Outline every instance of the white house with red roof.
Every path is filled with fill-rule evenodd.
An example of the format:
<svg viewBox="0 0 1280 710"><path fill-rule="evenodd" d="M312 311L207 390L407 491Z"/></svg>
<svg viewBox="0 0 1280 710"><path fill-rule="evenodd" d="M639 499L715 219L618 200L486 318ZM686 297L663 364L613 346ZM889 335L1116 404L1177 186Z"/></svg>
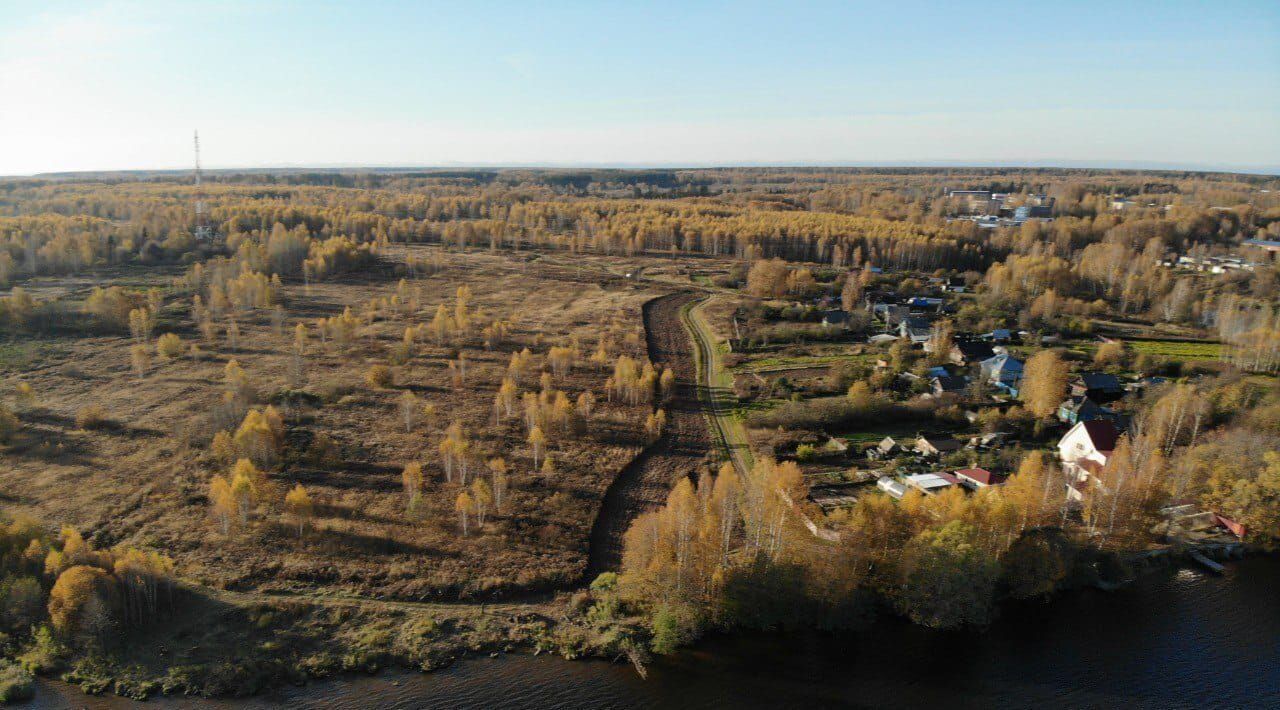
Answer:
<svg viewBox="0 0 1280 710"><path fill-rule="evenodd" d="M1079 498L1080 485L1102 470L1110 458L1121 434L1111 421L1095 419L1076 423L1059 441L1058 450L1063 469L1068 476L1069 495L1074 498Z"/></svg>

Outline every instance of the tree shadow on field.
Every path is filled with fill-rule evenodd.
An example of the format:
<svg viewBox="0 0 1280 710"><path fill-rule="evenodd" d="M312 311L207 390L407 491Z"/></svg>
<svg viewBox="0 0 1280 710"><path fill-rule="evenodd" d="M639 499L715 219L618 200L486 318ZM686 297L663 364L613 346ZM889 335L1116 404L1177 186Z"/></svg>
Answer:
<svg viewBox="0 0 1280 710"><path fill-rule="evenodd" d="M289 301L288 311L291 318L301 320L324 318L341 314L345 307L344 305L312 297L304 297L300 299L293 299Z"/></svg>
<svg viewBox="0 0 1280 710"><path fill-rule="evenodd" d="M314 505L316 517L327 518L335 518L387 525L405 525L409 520L368 513L352 506L332 503L319 503Z"/></svg>
<svg viewBox="0 0 1280 710"><path fill-rule="evenodd" d="M92 449L86 438L55 429L42 427L36 428L28 426L11 438L7 445L0 448L6 455L27 460L53 464L88 466L93 463L91 457Z"/></svg>
<svg viewBox="0 0 1280 710"><path fill-rule="evenodd" d="M364 490L374 492L394 492L401 488L400 476L401 470L390 466L355 462L345 462L341 465L344 470L325 470L306 468L295 468L290 471L291 480L307 485L317 485L347 490Z"/></svg>
<svg viewBox="0 0 1280 710"><path fill-rule="evenodd" d="M170 433L153 428L132 426L112 419L106 419L92 426L93 431L129 438L164 438ZM79 429L73 417L66 416L45 411L37 411L24 414L24 420L29 423L39 424L68 431Z"/></svg>
<svg viewBox="0 0 1280 710"><path fill-rule="evenodd" d="M336 530L328 528L313 528L305 539L309 545L315 546L332 553L357 553L383 555L405 554L418 555L428 555L434 557L454 557L456 553L418 543L402 541L379 536L343 530ZM297 531L290 531L295 537Z"/></svg>
<svg viewBox="0 0 1280 710"><path fill-rule="evenodd" d="M595 419L586 427L586 434L600 444L624 447L645 447L648 443L642 432L637 431L634 424L623 424L605 419Z"/></svg>

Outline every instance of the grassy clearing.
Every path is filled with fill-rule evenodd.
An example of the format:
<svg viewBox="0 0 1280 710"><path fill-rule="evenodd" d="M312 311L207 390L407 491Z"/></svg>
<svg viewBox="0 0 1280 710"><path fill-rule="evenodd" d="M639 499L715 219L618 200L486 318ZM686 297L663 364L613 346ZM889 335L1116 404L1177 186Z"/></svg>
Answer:
<svg viewBox="0 0 1280 710"><path fill-rule="evenodd" d="M1186 361L1211 361L1219 359L1222 353L1222 347L1221 343L1201 342L1189 342L1158 340L1150 341L1128 341L1126 345L1136 353L1163 357L1171 359Z"/></svg>
<svg viewBox="0 0 1280 710"><path fill-rule="evenodd" d="M23 341L0 342L0 371L19 371L28 369L35 365L58 357L63 354L63 349L51 343L27 340Z"/></svg>
<svg viewBox="0 0 1280 710"><path fill-rule="evenodd" d="M826 366L842 362L860 362L868 360L872 356L847 354L847 355L789 356L776 356L754 359L731 368L733 372L744 373L793 369L802 369L814 367Z"/></svg>

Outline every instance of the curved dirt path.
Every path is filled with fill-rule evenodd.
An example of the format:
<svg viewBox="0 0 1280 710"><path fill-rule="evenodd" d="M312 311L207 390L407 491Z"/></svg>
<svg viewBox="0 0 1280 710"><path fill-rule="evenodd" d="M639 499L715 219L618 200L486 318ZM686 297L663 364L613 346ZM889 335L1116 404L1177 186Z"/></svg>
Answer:
<svg viewBox="0 0 1280 710"><path fill-rule="evenodd" d="M666 432L657 442L649 446L621 471L606 491L591 534L585 581L589 582L604 571L617 570L621 562L623 536L633 520L642 513L661 506L680 477L692 474L704 459L710 445L706 422L698 393L697 374L688 333L683 322L682 312L687 305L704 296L691 292L678 292L653 299L644 305L643 316L650 361L675 371L676 386L673 398L665 407L668 416Z"/></svg>

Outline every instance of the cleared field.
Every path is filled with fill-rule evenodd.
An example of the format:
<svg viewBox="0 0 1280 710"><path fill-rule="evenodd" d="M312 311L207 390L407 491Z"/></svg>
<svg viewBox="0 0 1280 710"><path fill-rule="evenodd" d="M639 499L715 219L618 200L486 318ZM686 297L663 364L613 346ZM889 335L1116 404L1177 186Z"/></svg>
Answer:
<svg viewBox="0 0 1280 710"><path fill-rule="evenodd" d="M8 377L29 383L38 395L21 438L0 454L0 497L9 511L77 526L100 546L127 543L163 551L175 558L180 576L221 588L270 592L356 594L402 599L451 599L535 592L575 583L586 567L589 536L606 487L644 445L643 424L650 406L608 401L604 386L613 364L587 360L606 323L626 328L613 350L645 358L641 304L661 293L597 270L482 253L445 254L440 272L408 282L421 296L413 313L380 313L361 325L353 342L345 347L313 337L305 358L304 385L290 384L293 328L393 294L401 274L404 249L387 252L374 268L306 286L286 281L281 290L285 322L273 324L269 310L240 317L238 347L202 341L189 317L190 295L168 289L156 333L177 332L186 344L200 342L201 355L155 360L143 378L131 372L128 335L57 340L62 356L49 363L41 345L0 346ZM269 470L259 509L245 529L225 536L209 518L208 481L227 467L210 456L206 421L222 399L224 369L233 358L246 370L258 395L255 407L275 402L285 414L287 444L280 463ZM517 382L520 391L538 393L549 347L579 342L578 364L550 382L573 402L583 391L595 394L597 408L580 432L547 432L551 469L535 468L521 412L495 425L493 402L513 354L528 347L535 360ZM454 504L460 488L447 480L439 447L445 428L456 421L468 434L472 472L503 456L511 473L506 503L462 537ZM470 307L478 319L511 322L507 338L488 350L477 335L441 346L424 336L405 363L392 365L395 383L375 388L364 381L371 365L387 363L406 326L425 326L442 303L452 310L455 290L463 284L472 291ZM301 540L282 514L283 493L300 482L316 502L312 527ZM411 460L422 463L426 480L420 506L408 513L400 473ZM397 408L406 391L436 412L406 429ZM98 404L108 419L103 426L82 428L75 419L86 404ZM168 278L139 269L129 275L130 284L168 286ZM451 369L461 351L467 356L465 382L457 383ZM323 436L333 444L317 457L314 444Z"/></svg>

